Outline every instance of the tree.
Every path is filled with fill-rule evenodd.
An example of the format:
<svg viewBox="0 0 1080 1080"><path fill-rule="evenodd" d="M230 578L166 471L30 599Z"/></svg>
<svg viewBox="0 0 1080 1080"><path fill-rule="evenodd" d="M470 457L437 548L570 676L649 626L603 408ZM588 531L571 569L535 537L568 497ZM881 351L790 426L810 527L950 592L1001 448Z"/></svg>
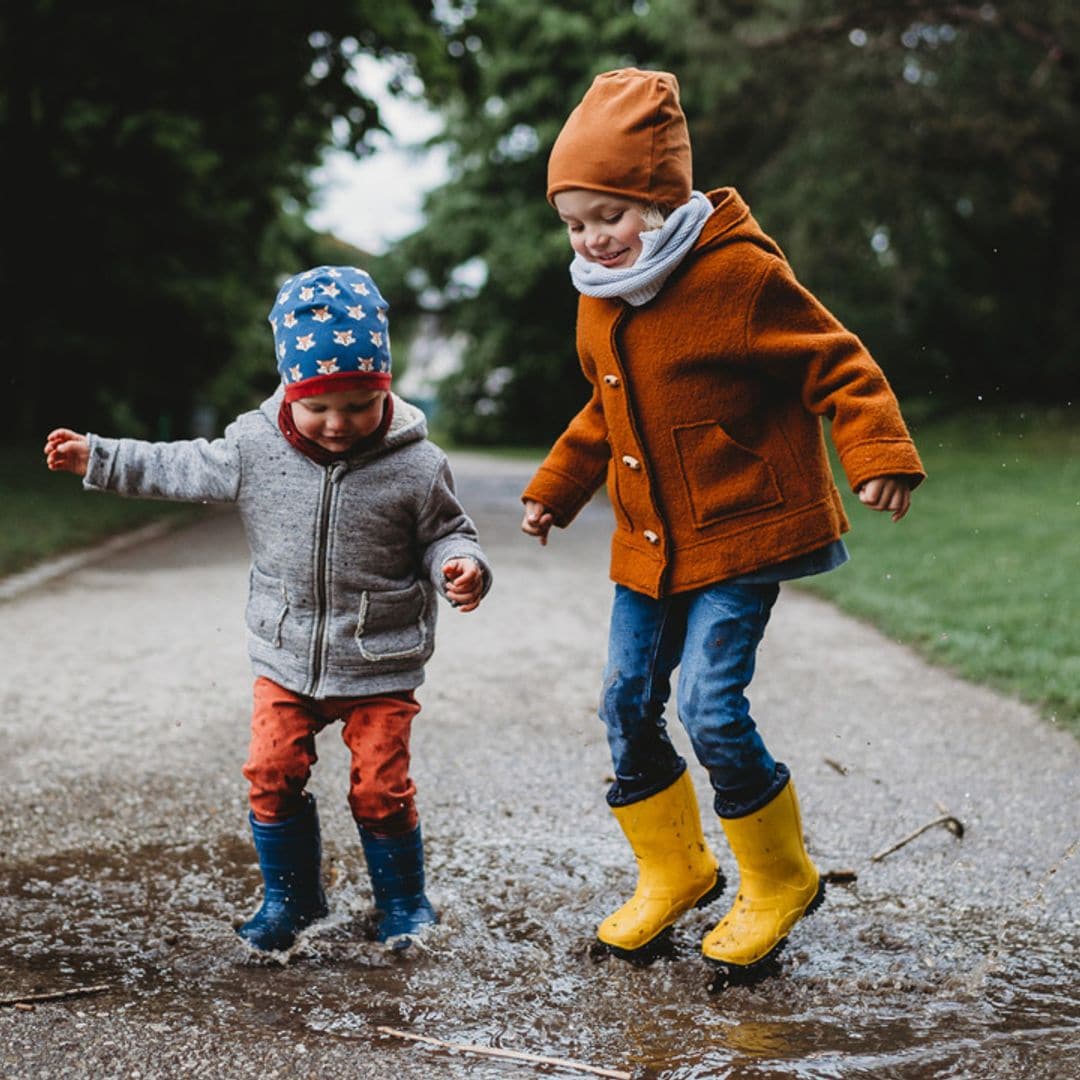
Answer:
<svg viewBox="0 0 1080 1080"><path fill-rule="evenodd" d="M1078 284L1080 165L1080 77L1076 54L1080 16L1073 3L1023 0L1008 5L819 0L775 5L771 18L742 21L716 17L717 5L697 5L687 40L692 71L689 109L701 117L703 99L761 101L765 112L715 108L695 129L696 150L704 160L729 162L769 230L781 239L799 274L865 337L900 390L954 407L990 399L1059 401L1075 383L1070 374L1080 341L1069 298ZM728 63L715 63L720 42L728 42Z"/></svg>
<svg viewBox="0 0 1080 1080"><path fill-rule="evenodd" d="M446 325L470 339L461 371L444 382L440 395L440 421L456 438L477 443L538 442L549 438L558 423L581 404L583 385L572 342L576 298L567 275L568 251L564 230L544 198L547 153L565 116L587 88L595 71L635 62L643 65L668 63L659 29L679 5L636 5L616 0L519 0L492 0L458 11L458 24L448 26L448 48L456 64L450 80L428 79L429 100L445 115L453 178L425 202L425 226L391 255L383 271L395 296L411 289L417 305L439 310Z"/></svg>
<svg viewBox="0 0 1080 1080"><path fill-rule="evenodd" d="M350 80L351 61L359 52L398 57L400 68L438 70L445 52L428 3L328 0L320 5L182 0L143 4L128 0L30 0L10 6L3 33L9 77L3 99L11 209L22 227L5 255L4 292L14 316L5 320L8 396L18 403L15 435L39 435L55 422L166 436L185 430L193 407L216 391L222 409L249 403L254 372L262 389L274 383L265 318L279 278L312 258L316 239L301 221L311 195L309 172L331 143L364 153L366 135L379 125L378 109Z"/></svg>
<svg viewBox="0 0 1080 1080"><path fill-rule="evenodd" d="M427 224L402 247L398 280L470 341L462 371L443 387L443 418L456 436L475 441L547 441L585 399L570 337L576 298L567 278L568 245L543 197L546 156L563 120L598 71L621 66L668 68L678 73L694 145L696 187L736 186L787 252L799 276L866 340L900 391L956 407L980 396L1056 400L1067 390L1080 335L1071 311L1080 257L1080 108L1076 48L1079 13L1070 0L1020 0L1002 8L909 0L886 4L870 0L654 0L650 3L490 0L461 8L448 37L455 64L448 82L429 81L432 99L446 116L454 175L427 200Z"/></svg>

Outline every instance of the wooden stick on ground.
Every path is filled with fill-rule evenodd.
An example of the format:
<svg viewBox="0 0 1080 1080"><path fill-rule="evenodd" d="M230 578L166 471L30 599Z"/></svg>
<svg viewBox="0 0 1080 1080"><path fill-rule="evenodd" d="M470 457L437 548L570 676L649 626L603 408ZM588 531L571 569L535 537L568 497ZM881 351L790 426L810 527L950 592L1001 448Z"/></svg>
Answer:
<svg viewBox="0 0 1080 1080"><path fill-rule="evenodd" d="M378 1026L376 1031L399 1038L421 1042L447 1049L461 1052L506 1058L514 1060L562 1067L618 1080L630 1080L632 1074L628 1072L597 1067L566 1059L560 1059L516 1051L469 1044L458 1044L431 1037L414 1034L383 1026Z"/></svg>
<svg viewBox="0 0 1080 1080"><path fill-rule="evenodd" d="M0 999L0 1007L13 1006L40 1002L53 1001L105 992L112 988L106 984L78 987L65 990L51 992L26 994Z"/></svg>
<svg viewBox="0 0 1080 1080"><path fill-rule="evenodd" d="M943 825L958 838L962 838L964 831L964 826L956 817L946 812L939 817L921 826L895 843L871 856L871 861L878 862L930 829L939 825Z"/></svg>

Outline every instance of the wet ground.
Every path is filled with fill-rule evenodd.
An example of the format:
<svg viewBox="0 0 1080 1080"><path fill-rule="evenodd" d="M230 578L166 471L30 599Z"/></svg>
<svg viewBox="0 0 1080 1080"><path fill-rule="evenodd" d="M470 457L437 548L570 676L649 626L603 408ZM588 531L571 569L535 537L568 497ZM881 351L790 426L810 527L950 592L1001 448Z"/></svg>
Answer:
<svg viewBox="0 0 1080 1080"><path fill-rule="evenodd" d="M370 941L370 894L345 801L346 755L332 730L322 735L313 786L321 805L332 915L282 963L251 958L231 930L256 905L259 881L246 823L242 777L250 688L242 626L246 555L237 523L228 513L94 564L0 604L0 779L9 801L0 823L0 999L103 986L88 996L0 1009L0 1077L505 1077L590 1074L409 1042L377 1028L571 1061L640 1078L1080 1078L1080 744L1022 706L957 680L818 601L786 588L762 650L753 706L773 752L793 768L811 853L824 871L855 880L830 885L825 905L793 932L779 976L753 988L712 989L697 943L724 910L724 899L678 924L670 955L643 969L591 956L592 927L633 888L633 863L603 800L609 761L595 710L608 606L606 509L600 503L544 550L517 534L517 494L528 467L457 458L459 484L497 571L496 589L477 613L444 612L414 737L414 767L428 851L429 893L444 921L422 948L394 957ZM870 857L947 811L965 824L962 839L938 825L876 863ZM706 814L706 830L731 878L735 873L717 821Z"/></svg>

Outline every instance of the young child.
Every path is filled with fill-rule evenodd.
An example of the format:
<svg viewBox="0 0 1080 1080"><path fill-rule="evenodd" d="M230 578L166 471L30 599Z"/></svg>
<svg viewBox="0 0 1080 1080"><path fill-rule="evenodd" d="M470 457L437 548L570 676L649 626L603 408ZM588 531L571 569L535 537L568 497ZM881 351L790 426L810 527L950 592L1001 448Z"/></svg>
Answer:
<svg viewBox="0 0 1080 1080"><path fill-rule="evenodd" d="M741 884L734 905L702 943L703 953L730 982L760 978L795 922L820 902L819 875L804 848L798 803L788 767L772 758L754 724L745 694L780 581L834 569L848 558L840 535L849 527L827 463L820 418L826 416L848 480L864 505L902 519L924 471L886 380L861 343L797 282L778 245L764 234L735 190L727 187L703 194L691 188L691 147L674 75L626 68L599 75L563 128L549 156L547 196L570 232L572 280L580 292L576 346L592 397L564 431L524 492L523 530L545 544L551 525L566 527L605 479L615 517L611 564L615 593L601 705L616 776L606 798L637 859L639 880L632 898L600 924L597 938L616 955L640 958L681 914L718 896L725 882L704 839L692 783L666 732L663 714L674 668L679 665L678 713L715 792L714 804L738 866Z"/></svg>
<svg viewBox="0 0 1080 1080"><path fill-rule="evenodd" d="M419 710L414 694L433 649L438 591L465 613L476 608L492 580L473 525L456 498L446 456L427 439L423 413L390 392L391 366L386 303L369 274L352 267L321 266L286 280L269 315L282 385L262 406L235 419L221 439L154 443L53 430L44 446L48 467L84 476L84 487L132 496L238 504L252 556L246 623L255 679L251 747L243 772L250 785L250 822L265 888L262 906L237 932L258 950L287 950L299 931L328 913L320 875L320 831L314 796L306 792L318 731L339 718L351 758L349 805L358 826L379 917L378 939L398 949L438 917L425 896L422 839L409 770L409 726Z"/></svg>

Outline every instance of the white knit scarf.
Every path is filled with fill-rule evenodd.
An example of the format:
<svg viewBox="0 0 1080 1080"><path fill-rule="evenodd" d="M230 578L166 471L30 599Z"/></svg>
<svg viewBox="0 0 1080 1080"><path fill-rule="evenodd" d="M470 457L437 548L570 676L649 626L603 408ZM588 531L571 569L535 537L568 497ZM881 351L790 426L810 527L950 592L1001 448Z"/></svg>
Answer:
<svg viewBox="0 0 1080 1080"><path fill-rule="evenodd" d="M672 212L661 227L641 233L642 251L632 266L624 268L607 268L575 255L570 265L570 274L576 288L585 295L602 298L619 297L634 306L641 306L656 296L669 276L696 242L706 220L713 211L712 203L702 192L693 191L690 200Z"/></svg>

